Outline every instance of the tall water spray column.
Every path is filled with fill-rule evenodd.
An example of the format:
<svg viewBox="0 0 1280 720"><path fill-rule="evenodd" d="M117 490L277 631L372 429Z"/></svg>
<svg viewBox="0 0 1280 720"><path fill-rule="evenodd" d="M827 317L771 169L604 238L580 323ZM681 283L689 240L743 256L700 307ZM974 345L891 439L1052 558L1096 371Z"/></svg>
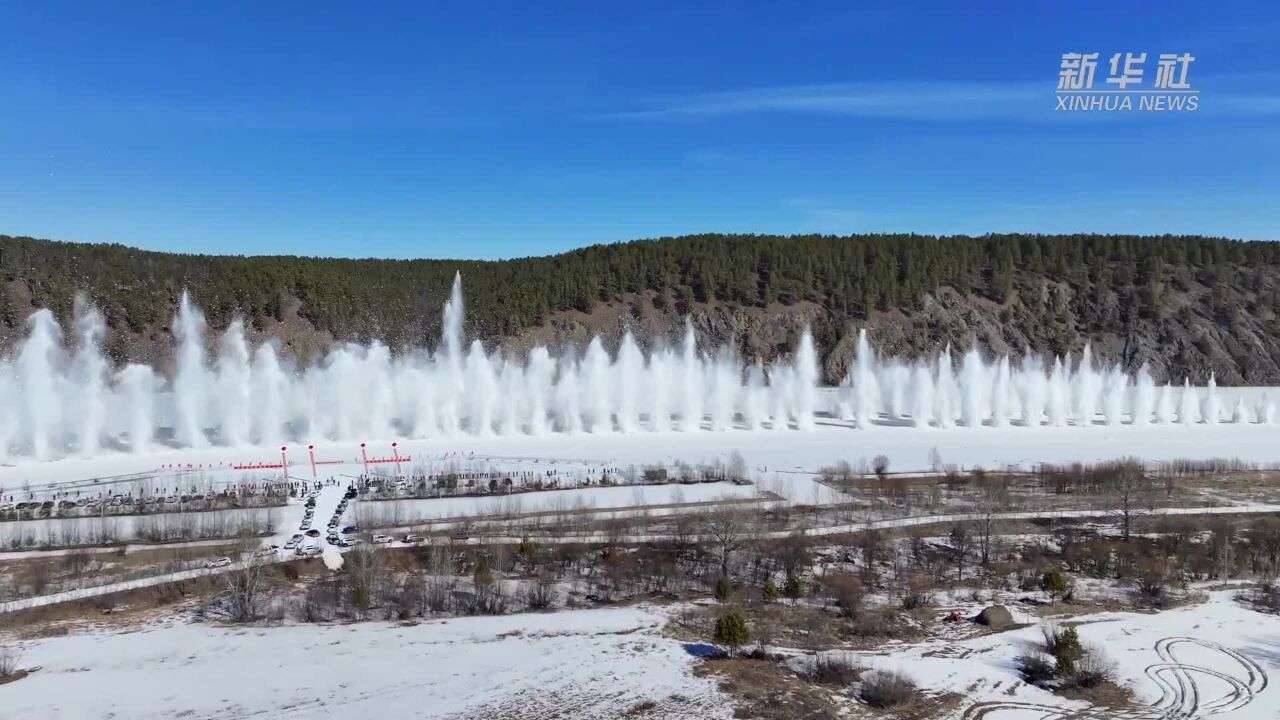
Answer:
<svg viewBox="0 0 1280 720"><path fill-rule="evenodd" d="M629 329L624 333L615 364L618 384L617 391L617 420L619 429L624 432L635 432L639 427L639 400L644 373L644 357Z"/></svg>
<svg viewBox="0 0 1280 720"><path fill-rule="evenodd" d="M697 351L696 337L690 321L687 317L682 347L681 365L682 373L682 398L681 429L686 432L700 429L703 417L703 409L704 391L701 364Z"/></svg>
<svg viewBox="0 0 1280 720"><path fill-rule="evenodd" d="M60 398L57 371L62 362L61 331L51 311L40 308L28 318L29 333L19 350L16 360L18 389L22 396L22 429L29 444L32 457L38 460L50 459L53 450L60 442Z"/></svg>
<svg viewBox="0 0 1280 720"><path fill-rule="evenodd" d="M241 445L248 441L250 432L250 407L251 401L250 354L243 321L239 318L235 318L220 338L218 356L216 361L217 373L217 390L218 424L221 443L230 446Z"/></svg>
<svg viewBox="0 0 1280 720"><path fill-rule="evenodd" d="M157 384L155 375L150 366L139 364L128 364L117 373L115 382L118 392L119 401L126 409L127 426L130 448L134 453L145 453L150 450L155 430L155 393Z"/></svg>
<svg viewBox="0 0 1280 720"><path fill-rule="evenodd" d="M106 414L106 383L107 363L101 351L101 341L105 331L105 323L99 310L84 297L77 294L74 305L76 332L79 344L74 361L79 390L72 399L75 404L73 415L79 418L78 446L82 455L92 456L99 450Z"/></svg>
<svg viewBox="0 0 1280 720"><path fill-rule="evenodd" d="M1156 388L1148 364L1144 362L1138 371L1136 380L1134 384L1133 401L1131 412L1131 423L1135 426L1145 426L1151 422L1156 406Z"/></svg>
<svg viewBox="0 0 1280 720"><path fill-rule="evenodd" d="M590 341L581 365L583 376L584 405L588 416L585 425L591 433L605 433L613 430L612 413L612 398L617 390L610 373L611 361L598 336Z"/></svg>
<svg viewBox="0 0 1280 720"><path fill-rule="evenodd" d="M544 347L539 346L534 348L530 353L528 370L525 375L527 384L527 397L529 417L529 434L534 435L542 435L549 431L548 416L551 406L554 376L556 371L556 362Z"/></svg>
<svg viewBox="0 0 1280 720"><path fill-rule="evenodd" d="M206 324L204 316L193 304L188 293L184 290L175 324L175 331L179 344L177 356L177 370L173 381L175 416L175 431L178 442L189 447L203 447L208 444L204 429L207 379L204 340Z"/></svg>
<svg viewBox="0 0 1280 720"><path fill-rule="evenodd" d="M997 364L992 389L991 417L993 426L1003 427L1008 426L1011 414L1009 407L1012 393L1011 384L1011 367L1008 355L1002 355Z"/></svg>
<svg viewBox="0 0 1280 720"><path fill-rule="evenodd" d="M1184 384L1178 407L1178 422L1184 425L1190 425L1198 423L1200 419L1200 409L1196 391L1190 386L1189 378L1184 378Z"/></svg>
<svg viewBox="0 0 1280 720"><path fill-rule="evenodd" d="M258 346L253 355L251 381L252 393L256 399L252 427L252 433L255 440L260 443L274 443L284 440L284 428L287 412L286 408L289 380L280 365L275 346L269 341Z"/></svg>
<svg viewBox="0 0 1280 720"><path fill-rule="evenodd" d="M815 425L815 415L819 374L817 352L810 329L806 326L801 335L794 362L795 401L797 430L811 430Z"/></svg>
<svg viewBox="0 0 1280 720"><path fill-rule="evenodd" d="M944 428L954 427L956 419L956 412L958 408L958 390L953 365L950 344L947 344L936 360L934 391L934 415L939 427Z"/></svg>
<svg viewBox="0 0 1280 720"><path fill-rule="evenodd" d="M460 405L464 382L462 325L464 311L461 278L460 272L455 274L449 298L443 310L441 347L437 357L439 386L437 394L440 404L439 419L442 431L447 434L457 433L460 428Z"/></svg>
<svg viewBox="0 0 1280 720"><path fill-rule="evenodd" d="M1202 412L1203 420L1206 424L1215 425L1220 422L1222 413L1222 403L1217 391L1216 375L1212 371L1206 390L1206 394L1203 405Z"/></svg>
<svg viewBox="0 0 1280 720"><path fill-rule="evenodd" d="M975 344L962 358L960 381L962 386L961 402L962 406L962 416L967 427L974 428L981 427L991 407L991 379L988 370Z"/></svg>
<svg viewBox="0 0 1280 720"><path fill-rule="evenodd" d="M853 370L854 410L854 417L858 427L869 428L881 400L881 393L876 376L876 363L875 354L867 337L865 328L859 330L856 353Z"/></svg>

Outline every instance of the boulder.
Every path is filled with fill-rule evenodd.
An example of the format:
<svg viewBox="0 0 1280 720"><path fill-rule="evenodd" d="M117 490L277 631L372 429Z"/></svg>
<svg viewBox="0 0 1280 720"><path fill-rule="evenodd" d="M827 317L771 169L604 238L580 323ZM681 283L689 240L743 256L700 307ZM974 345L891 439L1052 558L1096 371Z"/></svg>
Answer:
<svg viewBox="0 0 1280 720"><path fill-rule="evenodd" d="M992 629L999 630L1012 626L1014 623L1013 618L1009 610L1004 605L993 605L982 610L975 619L976 623L986 626Z"/></svg>

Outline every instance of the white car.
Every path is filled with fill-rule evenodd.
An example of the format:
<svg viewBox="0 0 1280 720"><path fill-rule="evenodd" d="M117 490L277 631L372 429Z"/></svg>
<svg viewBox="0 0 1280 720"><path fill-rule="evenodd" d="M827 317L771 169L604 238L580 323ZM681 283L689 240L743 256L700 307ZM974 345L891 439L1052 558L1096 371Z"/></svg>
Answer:
<svg viewBox="0 0 1280 720"><path fill-rule="evenodd" d="M204 567L207 569L214 569L228 566L232 564L232 560L228 557L219 557L206 561Z"/></svg>
<svg viewBox="0 0 1280 720"><path fill-rule="evenodd" d="M374 534L371 541L375 544L385 544L393 542L394 539L391 536L379 534Z"/></svg>
<svg viewBox="0 0 1280 720"><path fill-rule="evenodd" d="M321 555L323 551L321 547L313 545L308 545L300 548L300 553L304 556L314 556Z"/></svg>
<svg viewBox="0 0 1280 720"><path fill-rule="evenodd" d="M421 536L412 534L408 534L402 538L402 542L409 544L416 544L421 542L425 539Z"/></svg>
<svg viewBox="0 0 1280 720"><path fill-rule="evenodd" d="M260 557L274 556L279 549L279 546L271 545L270 546L262 548L255 552L255 556Z"/></svg>

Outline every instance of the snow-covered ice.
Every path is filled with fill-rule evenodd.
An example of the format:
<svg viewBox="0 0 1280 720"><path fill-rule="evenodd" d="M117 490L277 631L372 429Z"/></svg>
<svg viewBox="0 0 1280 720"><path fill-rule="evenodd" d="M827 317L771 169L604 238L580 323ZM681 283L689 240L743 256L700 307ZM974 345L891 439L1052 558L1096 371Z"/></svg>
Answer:
<svg viewBox="0 0 1280 720"><path fill-rule="evenodd" d="M658 635L666 614L655 608L633 607L429 621L413 625L375 623L267 628L234 628L178 623L126 633L88 633L28 642L22 648L22 666L42 669L2 689L0 703L6 720L75 720L113 717L134 720L182 717L215 719L442 718L465 717L531 720L554 717L611 718L650 701L663 718L729 718L732 713L712 682L692 676L693 657L677 642Z"/></svg>

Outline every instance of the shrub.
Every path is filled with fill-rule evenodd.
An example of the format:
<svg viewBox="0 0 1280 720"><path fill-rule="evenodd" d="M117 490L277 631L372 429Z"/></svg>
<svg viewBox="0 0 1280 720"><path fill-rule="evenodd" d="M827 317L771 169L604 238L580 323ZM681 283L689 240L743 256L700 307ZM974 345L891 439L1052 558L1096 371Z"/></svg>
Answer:
<svg viewBox="0 0 1280 720"><path fill-rule="evenodd" d="M721 602L726 602L732 597L734 590L732 583L727 576L722 575L718 578L714 588L714 597Z"/></svg>
<svg viewBox="0 0 1280 720"><path fill-rule="evenodd" d="M857 693L861 700L870 706L881 709L899 706L912 700L918 695L918 688L914 681L902 672L877 670L864 674Z"/></svg>
<svg viewBox="0 0 1280 720"><path fill-rule="evenodd" d="M1055 658L1057 673L1061 676L1069 676L1075 672L1077 662L1084 653L1084 649L1079 639L1078 632L1074 627L1061 628L1054 625L1046 624L1043 629L1047 652Z"/></svg>
<svg viewBox="0 0 1280 720"><path fill-rule="evenodd" d="M1050 598L1053 601L1066 596L1071 590L1071 584L1070 580L1062 571L1055 567L1049 569L1044 572L1041 578L1041 588Z"/></svg>
<svg viewBox="0 0 1280 720"><path fill-rule="evenodd" d="M1074 659L1070 671L1062 673L1064 683L1069 686L1079 688L1093 688L1106 682L1114 682L1115 666L1098 647L1081 648L1078 656Z"/></svg>
<svg viewBox="0 0 1280 720"><path fill-rule="evenodd" d="M816 684L838 687L845 687L856 681L861 674L861 669L852 664L846 656L831 654L818 654L811 661L805 674L809 681Z"/></svg>
<svg viewBox="0 0 1280 720"><path fill-rule="evenodd" d="M1136 579L1135 583L1139 602L1152 607L1161 607L1167 603L1168 577L1161 569L1154 567L1149 567L1142 571Z"/></svg>
<svg viewBox="0 0 1280 720"><path fill-rule="evenodd" d="M556 598L556 593L554 585L550 580L540 579L525 588L524 599L528 608L532 610L543 610L552 606Z"/></svg>
<svg viewBox="0 0 1280 720"><path fill-rule="evenodd" d="M933 604L933 595L927 590L927 581L913 577L907 584L901 603L903 609L909 611L927 607Z"/></svg>
<svg viewBox="0 0 1280 720"><path fill-rule="evenodd" d="M11 677L17 670L17 666L18 656L8 648L0 647L0 679Z"/></svg>
<svg viewBox="0 0 1280 720"><path fill-rule="evenodd" d="M750 641L750 634L744 618L738 612L729 612L716 619L714 638L716 642L735 650Z"/></svg>
<svg viewBox="0 0 1280 720"><path fill-rule="evenodd" d="M762 597L765 602L776 602L779 596L779 591L777 587L771 579L765 581L765 583L762 589Z"/></svg>
<svg viewBox="0 0 1280 720"><path fill-rule="evenodd" d="M804 595L804 588L799 578L793 574L789 574L784 582L783 593L787 598L794 600L798 599Z"/></svg>
<svg viewBox="0 0 1280 720"><path fill-rule="evenodd" d="M1056 673L1056 669L1052 660L1040 653L1026 653L1015 659L1015 663L1022 678L1029 684L1043 684L1053 679Z"/></svg>
<svg viewBox="0 0 1280 720"><path fill-rule="evenodd" d="M833 575L826 580L831 596L842 614L847 617L856 617L861 609L865 599L865 593L862 583L856 578L846 573L842 573Z"/></svg>
<svg viewBox="0 0 1280 720"><path fill-rule="evenodd" d="M517 549L518 556L525 562L532 565L536 563L538 548L537 544L525 536L521 541Z"/></svg>

